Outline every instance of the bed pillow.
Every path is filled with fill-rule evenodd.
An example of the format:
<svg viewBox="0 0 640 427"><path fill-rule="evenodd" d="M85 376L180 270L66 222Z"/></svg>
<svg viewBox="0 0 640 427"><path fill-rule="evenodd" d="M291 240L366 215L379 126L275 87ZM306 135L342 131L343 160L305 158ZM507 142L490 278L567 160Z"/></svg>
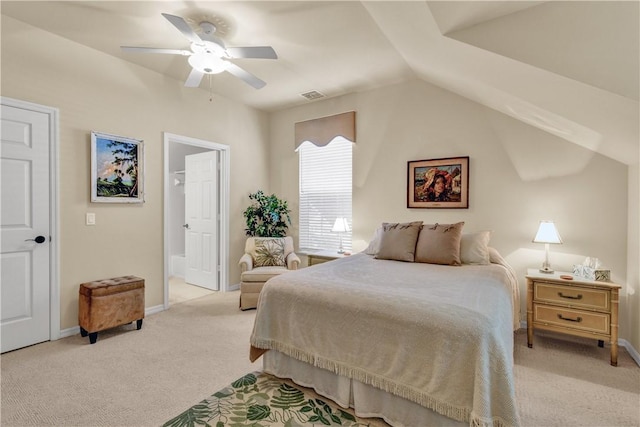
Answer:
<svg viewBox="0 0 640 427"><path fill-rule="evenodd" d="M449 265L461 265L460 252L460 244L464 222L459 222L455 224L437 224L424 225L420 233L417 241L415 257L415 262Z"/></svg>
<svg viewBox="0 0 640 427"><path fill-rule="evenodd" d="M285 266L285 238L255 238L254 242L255 244L255 248L252 254L254 265L255 267L276 266Z"/></svg>
<svg viewBox="0 0 640 427"><path fill-rule="evenodd" d="M373 235L371 240L368 245L363 251L365 254L372 255L376 255L380 249L380 245L381 239L383 232L383 227L381 224L375 231Z"/></svg>
<svg viewBox="0 0 640 427"><path fill-rule="evenodd" d="M408 223L382 223L382 235L380 241L380 249L374 258L381 259L394 260L412 262L414 261L416 247L416 243L422 224L422 220Z"/></svg>
<svg viewBox="0 0 640 427"><path fill-rule="evenodd" d="M490 240L491 232L489 231L480 231L482 232L470 233L466 233L462 235L460 245L460 259L463 264L469 264L488 265L490 262L488 244Z"/></svg>

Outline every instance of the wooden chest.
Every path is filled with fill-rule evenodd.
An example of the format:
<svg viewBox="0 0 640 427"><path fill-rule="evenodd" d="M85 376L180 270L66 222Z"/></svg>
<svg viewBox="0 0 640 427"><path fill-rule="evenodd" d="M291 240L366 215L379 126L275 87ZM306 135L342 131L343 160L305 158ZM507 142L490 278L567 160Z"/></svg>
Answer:
<svg viewBox="0 0 640 427"><path fill-rule="evenodd" d="M97 341L97 332L136 321L137 329L141 328L145 310L144 279L134 276L123 276L114 278L95 281L81 284L79 290L79 323L82 337L89 335L91 345Z"/></svg>

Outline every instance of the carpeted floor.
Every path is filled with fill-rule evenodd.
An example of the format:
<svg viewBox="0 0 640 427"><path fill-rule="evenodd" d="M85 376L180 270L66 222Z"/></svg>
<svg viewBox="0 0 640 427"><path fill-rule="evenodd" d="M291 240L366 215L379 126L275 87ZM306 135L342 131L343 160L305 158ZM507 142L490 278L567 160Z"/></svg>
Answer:
<svg viewBox="0 0 640 427"><path fill-rule="evenodd" d="M252 365L248 360L249 338L255 315L253 310L242 312L238 310L238 292L215 294L173 305L169 310L146 317L142 329L137 331L134 324L100 333L95 346L78 335L3 354L1 358L1 426L159 426L246 374L261 369L261 360ZM640 426L640 369L624 349L620 348L619 367L609 366L609 348L598 348L594 341L555 335L536 335L533 349L527 348L525 330L516 334L514 350L516 393L522 426Z"/></svg>
<svg viewBox="0 0 640 427"><path fill-rule="evenodd" d="M623 347L619 349L618 367L610 366L610 348L608 344L603 348L598 347L596 341L552 333L536 332L533 349L527 348L526 330L520 329L516 335L516 341L514 350L516 393L521 420L525 426L596 426L600 427L617 426L640 426L640 368Z"/></svg>

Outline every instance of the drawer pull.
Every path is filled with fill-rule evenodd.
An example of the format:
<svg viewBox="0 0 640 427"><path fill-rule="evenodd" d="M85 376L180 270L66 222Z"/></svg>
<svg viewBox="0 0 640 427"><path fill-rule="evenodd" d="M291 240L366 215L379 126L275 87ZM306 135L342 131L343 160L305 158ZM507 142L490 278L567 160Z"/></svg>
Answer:
<svg viewBox="0 0 640 427"><path fill-rule="evenodd" d="M562 298L570 299L579 300L583 298L582 294L578 294L577 296L565 295L561 292L558 292L558 296Z"/></svg>
<svg viewBox="0 0 640 427"><path fill-rule="evenodd" d="M576 319L564 317L562 314L559 314L557 315L559 319L574 322L580 322L582 321L582 317L577 317Z"/></svg>

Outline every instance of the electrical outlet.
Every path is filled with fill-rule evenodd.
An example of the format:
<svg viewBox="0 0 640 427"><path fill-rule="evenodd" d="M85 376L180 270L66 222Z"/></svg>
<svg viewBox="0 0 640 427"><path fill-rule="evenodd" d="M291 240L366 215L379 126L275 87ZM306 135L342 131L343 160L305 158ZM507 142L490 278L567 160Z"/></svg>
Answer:
<svg viewBox="0 0 640 427"><path fill-rule="evenodd" d="M95 213L86 213L86 225L95 225L96 223L96 218Z"/></svg>

